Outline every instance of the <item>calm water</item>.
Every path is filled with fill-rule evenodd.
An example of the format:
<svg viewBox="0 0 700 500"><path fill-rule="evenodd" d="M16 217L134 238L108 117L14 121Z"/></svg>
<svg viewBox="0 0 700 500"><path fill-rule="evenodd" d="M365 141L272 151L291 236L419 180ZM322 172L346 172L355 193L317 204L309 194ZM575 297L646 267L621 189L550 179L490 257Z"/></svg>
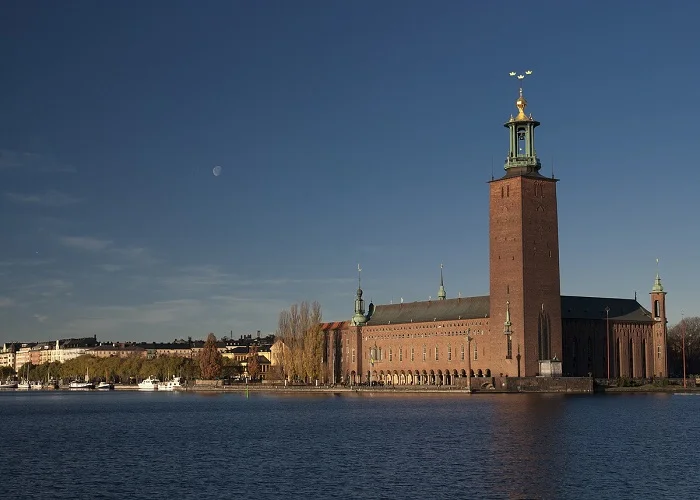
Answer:
<svg viewBox="0 0 700 500"><path fill-rule="evenodd" d="M674 498L698 498L700 483L698 463L700 396L644 395L573 396L527 395L296 395L242 394L144 393L115 391L110 393L82 392L0 393L0 498L279 498Z"/></svg>

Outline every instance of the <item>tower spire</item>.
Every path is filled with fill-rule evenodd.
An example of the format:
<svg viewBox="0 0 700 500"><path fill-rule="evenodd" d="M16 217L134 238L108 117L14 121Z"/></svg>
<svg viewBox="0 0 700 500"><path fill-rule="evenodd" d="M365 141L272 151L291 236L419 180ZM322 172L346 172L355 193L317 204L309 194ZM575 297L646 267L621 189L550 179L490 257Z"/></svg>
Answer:
<svg viewBox="0 0 700 500"><path fill-rule="evenodd" d="M365 324L368 318L365 316L364 301L362 298L363 292L361 288L361 268L359 262L357 268L358 272L358 288L356 294L354 313L352 320L352 323L357 326L360 326Z"/></svg>
<svg viewBox="0 0 700 500"><path fill-rule="evenodd" d="M663 285L662 285L659 273L658 264L659 266L659 260L657 257L656 261L657 267L657 271L655 281L652 289L652 293L660 293L664 291Z"/></svg>
<svg viewBox="0 0 700 500"><path fill-rule="evenodd" d="M541 169L541 163L536 154L534 143L534 129L541 124L533 119L531 114L526 116L525 109L528 103L523 94L522 82L526 76L532 75L532 69L520 74L510 71L510 77L517 77L519 84L519 96L516 101L516 106L518 113L516 117L510 116L509 120L503 125L510 130L510 142L509 153L504 168L508 175L518 175L536 173Z"/></svg>
<svg viewBox="0 0 700 500"><path fill-rule="evenodd" d="M444 287L443 276L443 265L441 262L440 267L440 285L438 293L438 299L441 300L445 300L446 296L446 291Z"/></svg>

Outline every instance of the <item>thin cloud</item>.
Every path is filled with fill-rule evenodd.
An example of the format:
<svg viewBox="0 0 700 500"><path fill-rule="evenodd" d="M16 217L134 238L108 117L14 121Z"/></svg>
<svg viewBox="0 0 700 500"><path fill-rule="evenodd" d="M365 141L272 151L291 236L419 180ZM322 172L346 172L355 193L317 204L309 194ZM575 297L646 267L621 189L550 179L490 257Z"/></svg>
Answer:
<svg viewBox="0 0 700 500"><path fill-rule="evenodd" d="M61 164L46 156L28 152L22 152L10 150L0 150L0 170L7 170L14 169L26 172L49 173L76 173L77 169L70 165Z"/></svg>
<svg viewBox="0 0 700 500"><path fill-rule="evenodd" d="M63 246L73 249L97 254L101 253L112 256L118 260L125 260L133 264L154 264L159 262L153 258L147 248L134 246L118 246L111 240L104 239L88 236L63 236L58 239ZM118 265L123 265L121 261Z"/></svg>
<svg viewBox="0 0 700 500"><path fill-rule="evenodd" d="M13 299L9 297L0 297L0 308L8 308L13 307L16 305L16 301Z"/></svg>
<svg viewBox="0 0 700 500"><path fill-rule="evenodd" d="M110 264L97 264L96 267L106 272L107 272L111 273L120 271L126 268L122 265Z"/></svg>
<svg viewBox="0 0 700 500"><path fill-rule="evenodd" d="M112 240L107 240L84 236L66 236L59 238L62 244L67 247L92 252L96 252L104 250L113 245Z"/></svg>
<svg viewBox="0 0 700 500"><path fill-rule="evenodd" d="M41 194L23 194L7 192L3 194L7 200L14 203L50 207L61 207L81 203L83 200L61 192L53 190L51 190Z"/></svg>
<svg viewBox="0 0 700 500"><path fill-rule="evenodd" d="M48 318L48 316L38 314L34 314L34 318L40 323L44 323Z"/></svg>

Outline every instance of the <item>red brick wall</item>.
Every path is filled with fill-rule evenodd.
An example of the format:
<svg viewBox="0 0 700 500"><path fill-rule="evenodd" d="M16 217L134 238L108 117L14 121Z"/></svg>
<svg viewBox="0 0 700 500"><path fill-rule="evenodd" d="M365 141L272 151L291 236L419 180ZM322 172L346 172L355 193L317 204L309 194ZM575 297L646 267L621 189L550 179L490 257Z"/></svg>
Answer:
<svg viewBox="0 0 700 500"><path fill-rule="evenodd" d="M538 327L538 318L542 310L549 316L550 332L550 358L556 356L562 360L561 311L556 181L552 179L517 176L490 182L490 311L494 334L499 330L502 336L507 300L510 304L514 358L519 345L522 355L521 376L533 376L539 372ZM510 377L517 375L517 368L514 363L503 363Z"/></svg>
<svg viewBox="0 0 700 500"><path fill-rule="evenodd" d="M655 376L664 377L668 377L667 364L667 320L665 308L665 293L651 293L651 310L654 323L653 326L653 362L652 367ZM658 317L656 316L655 303L658 299L659 305L659 313Z"/></svg>

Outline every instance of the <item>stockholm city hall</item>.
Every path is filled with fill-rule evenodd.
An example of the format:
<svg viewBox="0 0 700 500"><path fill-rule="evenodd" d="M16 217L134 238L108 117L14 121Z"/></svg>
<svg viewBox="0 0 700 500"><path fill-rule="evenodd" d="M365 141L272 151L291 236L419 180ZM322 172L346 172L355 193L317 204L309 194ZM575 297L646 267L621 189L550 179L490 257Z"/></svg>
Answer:
<svg viewBox="0 0 700 500"><path fill-rule="evenodd" d="M447 298L441 267L437 300L365 306L362 289L358 287L352 320L322 324L326 347L325 360L331 383L365 383L369 381L395 385L458 385L467 375L489 377L575 376L647 378L667 376L666 346L667 322L664 290L658 272L650 293L651 312L638 303L636 299L561 295L556 187L558 179L541 175L541 164L535 150L535 129L541 124L526 112L527 103L521 87L516 103L517 113L506 121L509 143L503 176L489 181L489 238L490 294L486 296Z"/></svg>

